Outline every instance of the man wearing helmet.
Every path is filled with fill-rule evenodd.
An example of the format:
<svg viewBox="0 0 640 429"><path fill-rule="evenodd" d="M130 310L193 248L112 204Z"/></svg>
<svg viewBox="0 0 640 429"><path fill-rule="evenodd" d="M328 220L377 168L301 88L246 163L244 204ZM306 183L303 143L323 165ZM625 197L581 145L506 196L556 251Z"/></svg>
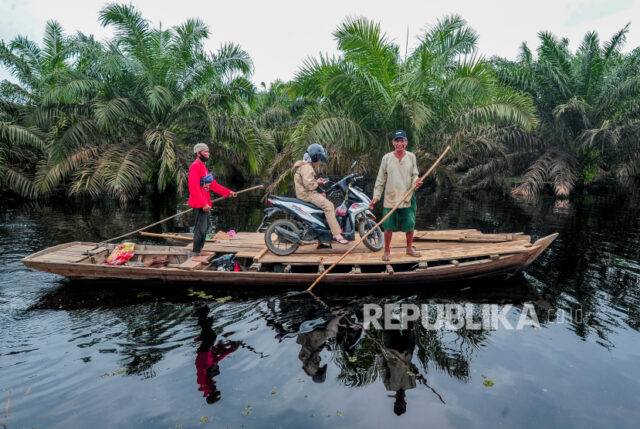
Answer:
<svg viewBox="0 0 640 429"><path fill-rule="evenodd" d="M211 203L210 190L224 197L236 197L236 193L218 184L208 170L205 164L209 159L210 154L208 146L203 143L199 143L194 146L193 150L196 155L196 159L192 164L189 170L188 177L189 196L188 205L192 207L195 219L193 245L193 255L192 260L205 263L208 262L207 258L210 254L202 251L205 241L208 228L208 215L211 208Z"/></svg>
<svg viewBox="0 0 640 429"><path fill-rule="evenodd" d="M317 189L319 185L324 183L323 178L317 178L313 166L317 166L320 161L327 163L328 159L325 149L320 144L312 144L307 148L307 152L304 155L303 160L297 161L294 165L295 172L294 177L296 196L300 200L311 203L315 205L324 211L326 219L334 239L341 244L349 243L341 236L341 229L336 218L334 205L326 197L324 193L320 194Z"/></svg>

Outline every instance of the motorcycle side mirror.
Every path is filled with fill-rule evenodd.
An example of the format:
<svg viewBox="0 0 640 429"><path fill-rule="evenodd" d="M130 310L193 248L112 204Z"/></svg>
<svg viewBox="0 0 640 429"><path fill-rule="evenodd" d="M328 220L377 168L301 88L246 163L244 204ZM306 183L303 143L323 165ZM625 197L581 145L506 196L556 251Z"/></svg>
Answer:
<svg viewBox="0 0 640 429"><path fill-rule="evenodd" d="M350 170L354 170L353 169L357 163L357 160L354 160L350 167Z"/></svg>

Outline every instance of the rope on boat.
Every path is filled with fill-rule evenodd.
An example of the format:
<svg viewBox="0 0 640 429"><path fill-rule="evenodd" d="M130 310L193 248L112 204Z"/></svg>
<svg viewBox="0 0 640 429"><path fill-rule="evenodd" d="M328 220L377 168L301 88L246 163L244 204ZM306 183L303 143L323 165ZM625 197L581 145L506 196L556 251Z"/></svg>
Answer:
<svg viewBox="0 0 640 429"><path fill-rule="evenodd" d="M190 212L194 209L190 207L190 209L180 212L167 218L138 229L134 231L106 240L99 242L96 247L97 248L106 243L126 237L127 237L145 230L152 227L163 223L167 221ZM251 191L264 188L264 185L258 185L253 187L252 187L236 192L237 195ZM213 200L212 203L219 202L227 197L221 197Z"/></svg>

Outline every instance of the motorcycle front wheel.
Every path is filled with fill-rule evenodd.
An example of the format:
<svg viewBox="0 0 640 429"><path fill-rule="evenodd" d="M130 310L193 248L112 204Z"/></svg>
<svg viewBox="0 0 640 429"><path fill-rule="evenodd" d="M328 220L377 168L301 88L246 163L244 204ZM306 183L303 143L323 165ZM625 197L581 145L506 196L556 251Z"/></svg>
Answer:
<svg viewBox="0 0 640 429"><path fill-rule="evenodd" d="M384 244L384 240L382 230L378 226L363 242L366 247L371 250L375 252L381 250ZM361 238L368 233L376 224L375 222L370 219L366 218L358 224L358 231Z"/></svg>
<svg viewBox="0 0 640 429"><path fill-rule="evenodd" d="M279 219L270 225L265 232L265 243L269 250L275 254L281 256L285 256L291 254L296 251L300 243L299 238L297 240L293 237L299 237L299 229L297 227L293 222L285 219Z"/></svg>

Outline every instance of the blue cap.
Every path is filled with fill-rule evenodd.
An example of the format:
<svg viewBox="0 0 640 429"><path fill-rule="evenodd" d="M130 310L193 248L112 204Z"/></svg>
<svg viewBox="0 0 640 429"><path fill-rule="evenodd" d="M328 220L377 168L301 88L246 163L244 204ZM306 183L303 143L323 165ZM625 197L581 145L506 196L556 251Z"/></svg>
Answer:
<svg viewBox="0 0 640 429"><path fill-rule="evenodd" d="M407 135L405 131L403 130L398 130L394 132L393 136L393 140L395 140L399 138L402 138L407 139Z"/></svg>

